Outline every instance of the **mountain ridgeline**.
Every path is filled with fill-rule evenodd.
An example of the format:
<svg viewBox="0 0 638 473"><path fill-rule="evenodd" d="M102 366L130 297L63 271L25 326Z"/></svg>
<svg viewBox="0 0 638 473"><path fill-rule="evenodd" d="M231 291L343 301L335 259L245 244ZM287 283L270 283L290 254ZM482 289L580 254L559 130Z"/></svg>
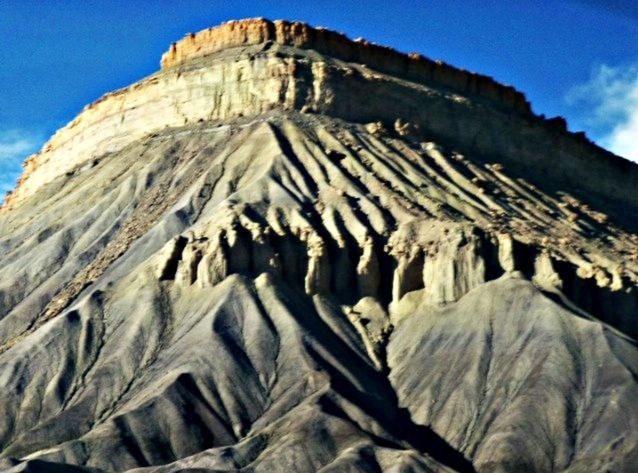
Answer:
<svg viewBox="0 0 638 473"><path fill-rule="evenodd" d="M254 19L230 22L183 38L163 54L160 71L89 105L25 163L23 175L0 209L0 446L0 471L15 472L452 472L634 472L638 464L638 166L596 146L583 135L568 132L564 121L535 115L521 92L478 74L301 23Z"/></svg>

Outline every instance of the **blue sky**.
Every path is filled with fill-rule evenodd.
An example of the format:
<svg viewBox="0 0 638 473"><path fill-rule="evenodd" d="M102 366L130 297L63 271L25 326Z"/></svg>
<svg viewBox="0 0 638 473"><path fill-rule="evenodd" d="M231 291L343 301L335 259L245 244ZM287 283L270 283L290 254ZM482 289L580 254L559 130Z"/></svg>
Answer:
<svg viewBox="0 0 638 473"><path fill-rule="evenodd" d="M74 0L58 1L0 0L0 123L0 194L12 187L25 155L37 150L55 130L71 120L84 105L112 89L122 87L157 70L160 56L171 42L185 35L234 18L257 17L295 19L341 31L353 38L360 37L407 52L413 52L492 76L525 92L537 113L566 116L571 130L583 130L598 143L626 157L638 161L638 0L514 0L344 1L217 1L206 0L157 1Z"/></svg>

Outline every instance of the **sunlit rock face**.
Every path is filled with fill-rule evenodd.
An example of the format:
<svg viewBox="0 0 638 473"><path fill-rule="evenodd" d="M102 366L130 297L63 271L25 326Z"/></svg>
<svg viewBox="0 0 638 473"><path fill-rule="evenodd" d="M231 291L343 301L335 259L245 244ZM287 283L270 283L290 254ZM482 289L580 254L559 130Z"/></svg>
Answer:
<svg viewBox="0 0 638 473"><path fill-rule="evenodd" d="M476 74L302 24L259 20L232 22L184 38L170 47L158 73L94 102L27 161L21 181L0 212L0 460L2 471L248 471L315 472L420 471L589 472L638 470L638 235L637 167L566 131L563 121L535 116L521 93Z"/></svg>

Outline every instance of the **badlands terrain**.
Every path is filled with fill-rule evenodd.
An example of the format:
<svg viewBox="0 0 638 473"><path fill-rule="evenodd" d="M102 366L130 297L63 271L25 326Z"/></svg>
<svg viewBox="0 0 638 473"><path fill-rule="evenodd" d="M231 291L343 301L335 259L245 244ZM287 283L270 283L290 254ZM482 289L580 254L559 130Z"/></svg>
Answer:
<svg viewBox="0 0 638 473"><path fill-rule="evenodd" d="M565 121L535 115L523 94L488 77L300 23L255 19L227 23L186 37L168 48L159 72L93 102L24 164L24 173L0 212L0 472L636 472L638 461L638 166L593 145L583 134L568 133Z"/></svg>

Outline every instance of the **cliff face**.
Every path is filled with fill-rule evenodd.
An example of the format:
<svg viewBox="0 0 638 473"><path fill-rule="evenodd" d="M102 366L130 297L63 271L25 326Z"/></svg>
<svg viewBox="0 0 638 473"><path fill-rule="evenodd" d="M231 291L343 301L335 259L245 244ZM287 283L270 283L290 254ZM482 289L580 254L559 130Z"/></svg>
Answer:
<svg viewBox="0 0 638 473"><path fill-rule="evenodd" d="M182 471L189 468L210 471L634 471L638 465L638 353L636 349L638 262L636 167L565 131L563 124L533 116L522 94L482 76L298 23L245 20L187 36L163 55L161 72L92 103L27 162L21 182L0 213L0 408L7 414L0 424L0 467L13 471Z"/></svg>
<svg viewBox="0 0 638 473"><path fill-rule="evenodd" d="M162 71L129 87L107 95L90 105L68 125L57 132L39 153L28 159L19 186L7 199L6 208L55 178L90 162L94 157L119 150L134 141L153 132L194 122L256 116L271 110L316 112L359 123L380 121L390 128L399 120L414 136L451 145L457 149L507 165L509 169L537 182L589 198L616 199L618 207L635 208L638 200L633 190L638 183L638 172L631 164L596 147L580 136L567 133L563 120L543 120L533 115L523 95L488 78L414 55L406 55L362 41L352 41L340 34L298 23L247 20L230 23L189 36L172 46L162 59ZM629 221L623 210L621 218Z"/></svg>
<svg viewBox="0 0 638 473"><path fill-rule="evenodd" d="M440 62L431 61L418 54L401 54L392 49L367 42L361 39L353 41L339 33L320 28L313 28L304 23L280 21L271 22L263 19L254 19L228 23L193 34L174 44L162 57L161 63L162 69L168 69L207 55L231 48L272 43L304 50L312 50L324 55L347 62L363 64L380 72L420 83L432 83L465 95L469 94L490 101L495 105L524 114L532 112L523 94L510 87L504 86L488 77L461 70Z"/></svg>

